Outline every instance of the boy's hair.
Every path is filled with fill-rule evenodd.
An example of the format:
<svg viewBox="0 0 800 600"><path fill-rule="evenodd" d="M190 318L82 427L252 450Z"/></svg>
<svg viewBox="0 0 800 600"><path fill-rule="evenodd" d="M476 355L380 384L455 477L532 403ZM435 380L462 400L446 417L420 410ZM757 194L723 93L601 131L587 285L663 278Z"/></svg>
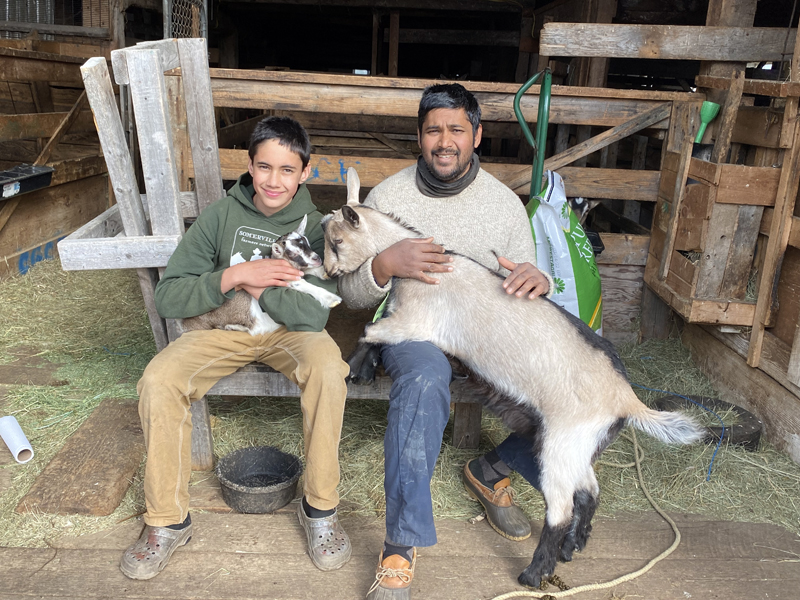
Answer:
<svg viewBox="0 0 800 600"><path fill-rule="evenodd" d="M422 130L425 118L430 111L440 108L455 109L464 109L473 129L473 134L476 133L481 119L481 109L474 95L459 84L439 84L425 87L420 102L418 113L418 131Z"/></svg>
<svg viewBox="0 0 800 600"><path fill-rule="evenodd" d="M304 127L295 119L287 117L270 116L260 121L251 134L248 151L250 159L253 160L260 145L268 140L277 139L280 145L299 155L304 169L310 161L311 145L309 137Z"/></svg>

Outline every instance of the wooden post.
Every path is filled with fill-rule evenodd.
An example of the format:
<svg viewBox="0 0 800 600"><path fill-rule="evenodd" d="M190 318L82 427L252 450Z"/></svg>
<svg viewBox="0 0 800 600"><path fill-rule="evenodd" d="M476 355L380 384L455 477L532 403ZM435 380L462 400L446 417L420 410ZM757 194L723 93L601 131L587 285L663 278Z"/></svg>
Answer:
<svg viewBox="0 0 800 600"><path fill-rule="evenodd" d="M480 440L480 427L482 411L482 407L480 403L468 402L458 402L454 404L453 444L456 448L473 449L478 447Z"/></svg>
<svg viewBox="0 0 800 600"><path fill-rule="evenodd" d="M393 9L390 13L389 46L389 54L388 75L391 77L397 77L398 73L399 49L399 11Z"/></svg>
<svg viewBox="0 0 800 600"><path fill-rule="evenodd" d="M378 70L379 60L378 62L379 49L381 45L380 34L380 14L373 8L372 17L371 63L370 72L370 76L375 76L378 74Z"/></svg>

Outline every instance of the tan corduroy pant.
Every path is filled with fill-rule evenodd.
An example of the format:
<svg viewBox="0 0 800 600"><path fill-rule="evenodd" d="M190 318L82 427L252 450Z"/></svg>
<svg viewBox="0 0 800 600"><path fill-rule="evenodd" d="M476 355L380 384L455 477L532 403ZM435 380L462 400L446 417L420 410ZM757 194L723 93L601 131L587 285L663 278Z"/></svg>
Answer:
<svg viewBox="0 0 800 600"><path fill-rule="evenodd" d="M188 514L189 500L188 486L191 473L191 402L200 398L221 378L254 361L262 362L281 372L300 387L305 456L304 492L309 505L325 511L337 507L339 475L338 451L346 394L345 378L349 371L337 345L326 332L289 332L282 326L275 332L255 336L242 332L216 330L187 332L160 352L148 365L138 385L140 415L147 448L147 457L144 486L147 512L143 518L148 525L165 526L182 522Z"/></svg>

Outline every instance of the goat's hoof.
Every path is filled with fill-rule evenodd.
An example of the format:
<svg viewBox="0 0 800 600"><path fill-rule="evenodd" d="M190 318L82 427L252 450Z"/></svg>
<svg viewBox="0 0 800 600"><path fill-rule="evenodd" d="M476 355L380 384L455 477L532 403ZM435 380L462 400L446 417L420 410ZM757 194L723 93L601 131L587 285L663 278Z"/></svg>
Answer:
<svg viewBox="0 0 800 600"><path fill-rule="evenodd" d="M561 562L571 562L573 558L573 552L578 549L574 547L566 548L568 547L562 547L559 554L558 559Z"/></svg>
<svg viewBox="0 0 800 600"><path fill-rule="evenodd" d="M534 589L539 589L542 581L542 574L534 571L529 566L518 576L518 582L523 586Z"/></svg>
<svg viewBox="0 0 800 600"><path fill-rule="evenodd" d="M335 299L329 302L328 306L329 308L333 308L337 306L341 303L341 298L337 298L339 299Z"/></svg>

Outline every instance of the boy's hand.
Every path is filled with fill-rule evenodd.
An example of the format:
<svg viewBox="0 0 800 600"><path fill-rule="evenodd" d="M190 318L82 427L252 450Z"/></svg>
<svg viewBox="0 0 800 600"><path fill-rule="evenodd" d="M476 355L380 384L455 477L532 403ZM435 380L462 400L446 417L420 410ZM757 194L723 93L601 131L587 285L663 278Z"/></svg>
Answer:
<svg viewBox="0 0 800 600"><path fill-rule="evenodd" d="M290 282L302 279L303 272L290 266L288 262L282 259L263 258L265 259L240 263L226 269L223 273L220 290L224 293L236 287L264 288L269 287L287 287Z"/></svg>
<svg viewBox="0 0 800 600"><path fill-rule="evenodd" d="M549 283L547 279L541 271L530 263L515 263L503 257L498 257L498 261L502 267L511 272L502 285L508 294L514 294L518 297L528 294L528 299L533 299L548 292L549 287Z"/></svg>
<svg viewBox="0 0 800 600"><path fill-rule="evenodd" d="M447 264L453 261L452 256L444 254L445 248L434 243L432 237L424 239L406 239L396 243L381 253L373 260L372 266L374 279L381 287L387 284L391 277L414 278L429 284L439 284L438 280L427 275L427 273L447 272L452 271L453 267Z"/></svg>

